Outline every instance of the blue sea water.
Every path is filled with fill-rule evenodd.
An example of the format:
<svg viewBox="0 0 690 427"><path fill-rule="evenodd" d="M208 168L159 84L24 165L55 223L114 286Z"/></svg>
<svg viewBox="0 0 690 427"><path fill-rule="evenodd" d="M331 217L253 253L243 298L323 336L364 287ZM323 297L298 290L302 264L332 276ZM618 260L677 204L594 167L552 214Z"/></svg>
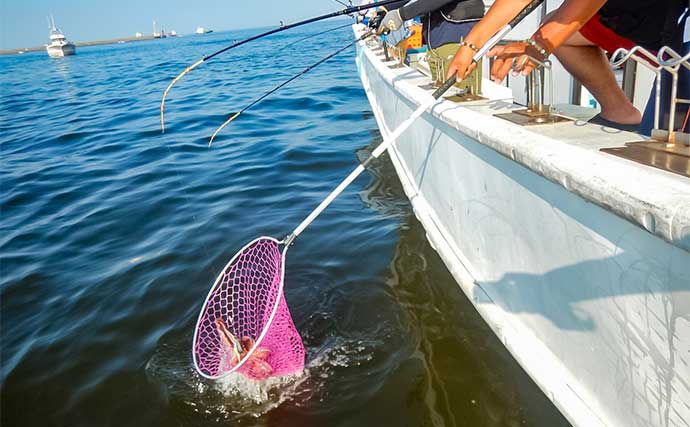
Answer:
<svg viewBox="0 0 690 427"><path fill-rule="evenodd" d="M262 234L283 238L381 139L355 69L353 48L310 72L245 113L223 131L210 150L207 138L229 115L280 82L351 41L348 27L306 40L306 36L347 22L340 20L282 33L230 51L194 70L174 88L167 103L167 133L161 134L158 122L159 97L172 77L199 58L259 30L246 30L131 43L79 48L76 56L52 60L43 52L0 57L0 206L1 422L3 426L244 425L554 426L568 424L508 354L469 303L426 240L385 155L305 231L288 254L285 287L286 298L307 350L307 368L301 376L259 385L233 378L220 382L205 381L193 369L190 350L194 324L203 299L227 260L246 242Z"/></svg>

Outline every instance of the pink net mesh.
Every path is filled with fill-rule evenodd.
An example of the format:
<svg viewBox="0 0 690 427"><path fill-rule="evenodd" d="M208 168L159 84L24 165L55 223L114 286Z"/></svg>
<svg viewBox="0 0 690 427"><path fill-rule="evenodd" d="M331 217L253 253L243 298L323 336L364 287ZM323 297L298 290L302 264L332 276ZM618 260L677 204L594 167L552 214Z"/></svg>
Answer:
<svg viewBox="0 0 690 427"><path fill-rule="evenodd" d="M269 238L260 238L248 245L236 255L217 280L203 308L198 321L193 348L194 362L199 372L210 378L217 378L236 369L249 378L260 380L268 377L295 373L303 370L305 352L301 338L294 325L282 291L283 257L276 241ZM272 320L271 316L277 300L279 304Z"/></svg>

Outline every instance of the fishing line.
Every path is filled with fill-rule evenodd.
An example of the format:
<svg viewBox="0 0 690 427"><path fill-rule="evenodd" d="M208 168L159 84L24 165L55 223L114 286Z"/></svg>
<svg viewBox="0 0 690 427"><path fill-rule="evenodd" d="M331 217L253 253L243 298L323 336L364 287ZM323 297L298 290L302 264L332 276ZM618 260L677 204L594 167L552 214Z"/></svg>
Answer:
<svg viewBox="0 0 690 427"><path fill-rule="evenodd" d="M234 120L242 113L260 102L264 99L288 84L320 65L351 47L358 42L372 35L372 33L368 32L367 33L356 39L350 43L309 66L287 80L278 85L254 100L249 104L237 112L232 114L224 123L215 130L210 139L208 146L210 148L214 140L219 132Z"/></svg>
<svg viewBox="0 0 690 427"><path fill-rule="evenodd" d="M305 37L291 44L297 45L298 44L314 37L321 35L347 27L351 27L352 23L348 22L347 24L339 26L320 32L315 33Z"/></svg>
<svg viewBox="0 0 690 427"><path fill-rule="evenodd" d="M352 7L352 0L349 0L349 4L348 4L341 0L333 0L336 2L340 4L345 7Z"/></svg>
<svg viewBox="0 0 690 427"><path fill-rule="evenodd" d="M255 40L280 32L293 28L330 18L345 15L349 15L353 13L397 2L398 0L383 0L381 1L363 5L348 7L348 8L311 18L291 24L284 25L265 32L234 43L202 58L189 66L173 79L164 91L161 102L160 109L160 115L161 129L164 134L165 130L164 109L166 99L168 94L171 89L178 81L192 70L204 62L208 61L220 54L237 47Z"/></svg>

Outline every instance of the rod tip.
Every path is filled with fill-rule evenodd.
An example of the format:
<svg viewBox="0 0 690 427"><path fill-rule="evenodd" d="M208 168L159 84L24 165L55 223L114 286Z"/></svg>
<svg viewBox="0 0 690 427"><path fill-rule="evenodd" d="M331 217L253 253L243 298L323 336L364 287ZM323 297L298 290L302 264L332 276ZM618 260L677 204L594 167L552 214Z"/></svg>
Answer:
<svg viewBox="0 0 690 427"><path fill-rule="evenodd" d="M210 139L208 146L208 148L210 148L215 138L220 131L229 124L236 118L240 115L241 111L235 113L227 120L220 126L215 130Z"/></svg>

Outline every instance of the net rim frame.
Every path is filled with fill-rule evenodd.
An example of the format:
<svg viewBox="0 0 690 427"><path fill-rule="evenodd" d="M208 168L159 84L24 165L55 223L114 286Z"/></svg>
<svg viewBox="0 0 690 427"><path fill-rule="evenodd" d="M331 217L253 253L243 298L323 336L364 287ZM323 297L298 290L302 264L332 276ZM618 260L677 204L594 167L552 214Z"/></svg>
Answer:
<svg viewBox="0 0 690 427"><path fill-rule="evenodd" d="M264 338L270 327L264 327L260 335L255 341L255 345L240 362L230 370L218 375L212 376L205 373L199 368L196 351L196 345L199 326L207 307L207 304L220 282L225 272L228 268L243 251L255 243L261 240L269 240L274 242L279 246L285 242L269 236L261 236L252 240L239 249L231 259L226 264L216 278L204 301L196 322L192 343L192 347L193 363L196 370L202 377L213 380L223 378L238 370L252 355ZM285 263L286 253L290 245L286 245L281 252L281 264L280 283L276 300L267 323L267 325L271 325L278 308L279 303L282 295L284 285Z"/></svg>

